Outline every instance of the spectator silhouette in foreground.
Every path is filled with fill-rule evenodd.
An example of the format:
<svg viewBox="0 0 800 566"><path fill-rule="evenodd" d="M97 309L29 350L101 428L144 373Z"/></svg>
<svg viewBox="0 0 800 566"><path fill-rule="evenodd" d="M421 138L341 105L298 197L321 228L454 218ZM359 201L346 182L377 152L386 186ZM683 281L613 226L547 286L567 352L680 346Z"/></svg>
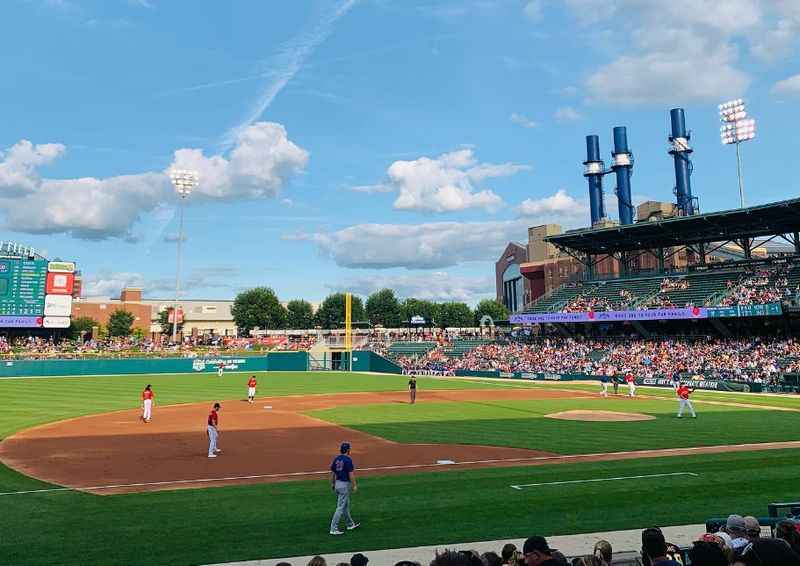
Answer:
<svg viewBox="0 0 800 566"><path fill-rule="evenodd" d="M781 539L769 539L765 538L751 543L744 547L739 555L733 562L733 566L800 566L800 557L791 548L787 542Z"/></svg>
<svg viewBox="0 0 800 566"><path fill-rule="evenodd" d="M658 528L647 528L642 533L642 558L644 566L681 566L679 563L667 557L667 545L662 531Z"/></svg>

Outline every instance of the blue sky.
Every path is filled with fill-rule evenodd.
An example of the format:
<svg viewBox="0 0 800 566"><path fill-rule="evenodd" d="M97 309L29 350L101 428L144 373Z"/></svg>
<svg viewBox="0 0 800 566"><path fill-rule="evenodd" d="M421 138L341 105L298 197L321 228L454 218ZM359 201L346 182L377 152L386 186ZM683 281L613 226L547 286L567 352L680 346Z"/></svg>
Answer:
<svg viewBox="0 0 800 566"><path fill-rule="evenodd" d="M186 206L185 297L231 299L239 289L268 284L284 299L319 300L335 289L364 293L388 285L404 296L473 301L494 294L493 262L509 239L525 241L527 226L551 221L573 228L588 224L587 188L582 173L585 134L600 134L602 155L609 161L612 126L626 125L636 162L632 186L635 199L672 200L673 174L666 141L670 107L685 107L694 150L693 188L704 211L732 208L738 203L734 150L720 145L717 103L742 96L758 125L757 139L743 146L746 200L749 205L794 197L800 94L800 4L795 0L658 1L654 0L311 0L299 2L190 2L158 0L10 0L0 22L2 115L0 134L0 238L16 240L80 264L89 294L115 295L123 285L140 285L149 297L171 297L175 273L176 199L164 172L173 167L198 169L202 180ZM617 207L610 177L606 183L606 206L613 216Z"/></svg>

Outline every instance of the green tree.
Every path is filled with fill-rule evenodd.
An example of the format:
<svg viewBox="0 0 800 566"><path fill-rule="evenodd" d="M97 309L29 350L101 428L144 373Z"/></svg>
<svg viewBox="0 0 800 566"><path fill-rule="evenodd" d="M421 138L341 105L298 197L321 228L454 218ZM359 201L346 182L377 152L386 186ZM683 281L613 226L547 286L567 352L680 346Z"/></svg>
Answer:
<svg viewBox="0 0 800 566"><path fill-rule="evenodd" d="M166 336L171 336L173 329L173 323L169 321L169 312L172 307L164 309L160 312L158 318L158 322L160 326L162 334ZM177 332L181 334L184 324L179 317L179 321L177 327Z"/></svg>
<svg viewBox="0 0 800 566"><path fill-rule="evenodd" d="M304 300L291 300L287 306L287 328L292 329L309 329L314 327L314 319L313 308L311 304Z"/></svg>
<svg viewBox="0 0 800 566"><path fill-rule="evenodd" d="M501 320L508 320L509 313L506 307L501 303L493 299L486 299L479 302L475 310L475 326L479 326L481 317L489 315L495 324L496 323Z"/></svg>
<svg viewBox="0 0 800 566"><path fill-rule="evenodd" d="M437 325L442 328L450 327L463 328L472 327L474 322L474 313L465 303L455 302L449 302L439 304L440 313L437 321Z"/></svg>
<svg viewBox="0 0 800 566"><path fill-rule="evenodd" d="M120 336L125 337L130 336L132 332L132 326L135 319L134 315L130 312L125 310L116 310L109 316L108 329L108 333L110 337Z"/></svg>
<svg viewBox="0 0 800 566"><path fill-rule="evenodd" d="M340 328L344 328L345 316L345 293L334 293L325 298L315 315L315 323L325 329ZM365 312L362 299L357 296L352 296L352 322L359 322L365 320Z"/></svg>
<svg viewBox="0 0 800 566"><path fill-rule="evenodd" d="M231 311L235 324L242 334L249 335L250 331L256 328L263 329L280 329L286 327L287 311L280 303L272 288L258 287L239 293L235 299Z"/></svg>
<svg viewBox="0 0 800 566"><path fill-rule="evenodd" d="M382 289L370 295L366 302L366 314L371 324L375 325L380 324L387 328L397 328L400 324L400 305L393 290L389 289Z"/></svg>
<svg viewBox="0 0 800 566"><path fill-rule="evenodd" d="M74 339L80 338L82 332L86 335L91 333L94 326L99 326L98 322L90 317L79 317L72 320L69 329L70 336Z"/></svg>
<svg viewBox="0 0 800 566"><path fill-rule="evenodd" d="M438 323L439 313L439 306L430 301L413 298L407 298L400 306L400 310L402 321L407 324L414 316L421 316L425 318L427 322L433 321Z"/></svg>

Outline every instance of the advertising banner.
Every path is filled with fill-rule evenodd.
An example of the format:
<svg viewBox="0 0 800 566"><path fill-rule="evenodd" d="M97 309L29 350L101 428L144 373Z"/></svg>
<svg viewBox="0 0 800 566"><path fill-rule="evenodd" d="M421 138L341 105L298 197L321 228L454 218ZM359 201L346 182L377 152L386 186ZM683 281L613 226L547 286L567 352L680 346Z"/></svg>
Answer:
<svg viewBox="0 0 800 566"><path fill-rule="evenodd" d="M48 272L59 273L75 273L75 262L55 261L50 261L47 266Z"/></svg>
<svg viewBox="0 0 800 566"><path fill-rule="evenodd" d="M614 311L592 311L561 313L530 313L511 315L510 322L517 324L554 323L583 322L601 322L659 320L700 319L708 317L707 308L693 307L685 308L653 309Z"/></svg>
<svg viewBox="0 0 800 566"><path fill-rule="evenodd" d="M659 320L677 320L738 317L777 316L782 315L782 309L780 303L772 303L757 305L744 305L724 307L696 307L651 309L616 311L596 311L545 313L529 313L510 315L510 321L514 324L572 323L581 322L613 322Z"/></svg>
<svg viewBox="0 0 800 566"><path fill-rule="evenodd" d="M16 316L0 316L0 328L4 327L9 328L38 328L42 326L42 317Z"/></svg>
<svg viewBox="0 0 800 566"><path fill-rule="evenodd" d="M71 315L72 301L72 295L47 295L45 298L44 315L47 317L68 317Z"/></svg>
<svg viewBox="0 0 800 566"><path fill-rule="evenodd" d="M57 273L51 272L47 274L46 283L46 295L72 295L74 284L74 274L70 273Z"/></svg>
<svg viewBox="0 0 800 566"><path fill-rule="evenodd" d="M693 388L703 390L731 391L736 392L751 392L751 386L745 383L716 380L684 380ZM672 380L668 378L658 377L635 378L635 384L640 385L663 387L673 387Z"/></svg>
<svg viewBox="0 0 800 566"><path fill-rule="evenodd" d="M43 320L43 327L46 328L61 328L59 329L69 328L71 321L70 317L66 316L45 316Z"/></svg>

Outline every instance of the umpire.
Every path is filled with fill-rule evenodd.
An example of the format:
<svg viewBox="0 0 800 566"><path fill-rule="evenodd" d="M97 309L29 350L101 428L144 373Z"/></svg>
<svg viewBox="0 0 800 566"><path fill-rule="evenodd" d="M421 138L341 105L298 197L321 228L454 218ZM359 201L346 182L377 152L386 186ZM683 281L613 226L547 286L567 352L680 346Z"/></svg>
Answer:
<svg viewBox="0 0 800 566"><path fill-rule="evenodd" d="M339 523L343 515L347 530L352 530L360 526L352 518L350 514L350 493L357 491L357 484L354 472L354 464L349 455L351 446L349 442L343 442L340 447L340 453L333 461L330 468L331 472L331 485L337 496L337 507L332 519L329 531L331 535L342 535L343 531L339 531Z"/></svg>

